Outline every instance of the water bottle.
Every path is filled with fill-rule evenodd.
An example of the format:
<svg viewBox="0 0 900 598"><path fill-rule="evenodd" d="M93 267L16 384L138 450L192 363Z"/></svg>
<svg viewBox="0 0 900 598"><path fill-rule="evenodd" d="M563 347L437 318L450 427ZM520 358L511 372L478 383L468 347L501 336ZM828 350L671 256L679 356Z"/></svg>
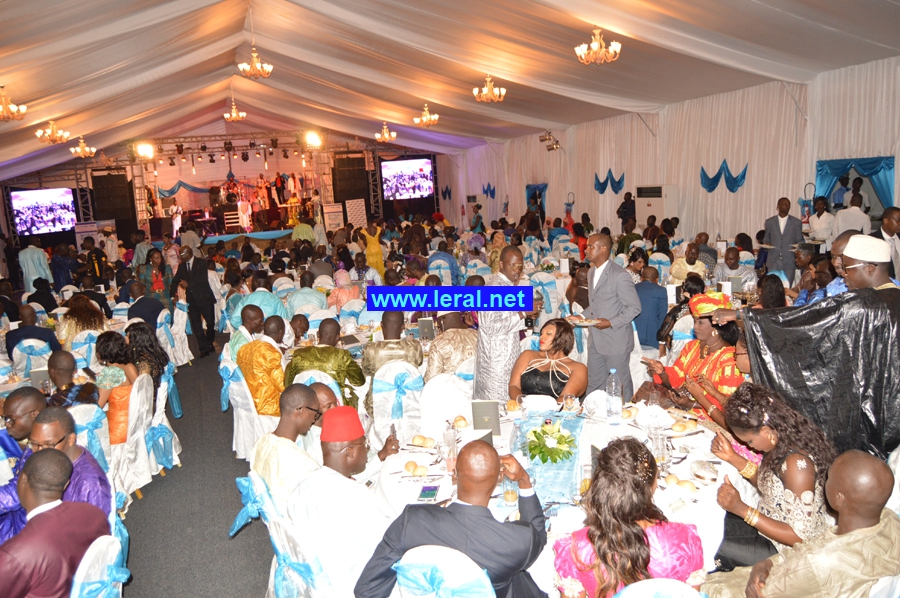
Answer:
<svg viewBox="0 0 900 598"><path fill-rule="evenodd" d="M607 423L611 425L619 425L622 421L623 402L622 393L622 386L615 368L610 369L606 387L606 391L608 395L607 412Z"/></svg>

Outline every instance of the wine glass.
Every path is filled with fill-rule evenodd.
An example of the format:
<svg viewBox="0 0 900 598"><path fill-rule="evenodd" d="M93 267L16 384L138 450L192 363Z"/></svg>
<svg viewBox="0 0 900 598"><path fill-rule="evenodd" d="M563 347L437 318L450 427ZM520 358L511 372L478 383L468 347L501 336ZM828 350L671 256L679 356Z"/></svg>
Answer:
<svg viewBox="0 0 900 598"><path fill-rule="evenodd" d="M527 418L526 405L526 395L522 394L517 396L516 400L520 407L521 417L523 420Z"/></svg>
<svg viewBox="0 0 900 598"><path fill-rule="evenodd" d="M567 394L562 396L562 400L563 406L564 411L569 412L577 411L579 407L578 400L576 396L572 394Z"/></svg>
<svg viewBox="0 0 900 598"><path fill-rule="evenodd" d="M587 400L583 402L583 411L588 420L592 420L597 411L597 402L594 400Z"/></svg>

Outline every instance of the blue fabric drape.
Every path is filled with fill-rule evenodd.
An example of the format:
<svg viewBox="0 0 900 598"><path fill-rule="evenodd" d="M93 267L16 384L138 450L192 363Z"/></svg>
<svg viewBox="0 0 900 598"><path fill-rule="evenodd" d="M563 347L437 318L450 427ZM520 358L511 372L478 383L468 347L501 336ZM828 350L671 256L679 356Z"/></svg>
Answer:
<svg viewBox="0 0 900 598"><path fill-rule="evenodd" d="M174 380L174 374L175 368L174 363L168 363L164 372L161 377L161 382L167 382L167 391L168 403L172 411L173 417L177 418L181 418L183 413L179 390Z"/></svg>
<svg viewBox="0 0 900 598"><path fill-rule="evenodd" d="M166 189L159 188L157 192L159 198L162 199L169 198L175 195L181 189L185 189L192 192L209 194L209 188L203 188L194 186L179 180L173 187Z"/></svg>
<svg viewBox="0 0 900 598"><path fill-rule="evenodd" d="M222 241L228 243L240 237L245 237L253 239L267 240L276 239L292 235L292 229L286 230L282 230L266 231L225 235L212 236L206 238L205 245L215 245L218 241Z"/></svg>
<svg viewBox="0 0 900 598"><path fill-rule="evenodd" d="M869 178L877 195L885 206L896 206L894 196L894 156L868 158L831 160L821 160L816 162L816 186L817 194L829 197L840 176L847 174L852 167L861 175ZM849 204L849 200L845 200L845 205Z"/></svg>
<svg viewBox="0 0 900 598"><path fill-rule="evenodd" d="M530 203L530 199L537 193L539 192L541 197L541 207L546 214L546 193L548 185L546 182L542 184L536 184L526 185L526 205Z"/></svg>
<svg viewBox="0 0 900 598"><path fill-rule="evenodd" d="M259 518L264 511L264 506L262 498L256 494L252 482L249 477L240 477L235 479L236 484L241 496L243 506L237 515L229 531L229 536L232 537L252 519Z"/></svg>
<svg viewBox="0 0 900 598"><path fill-rule="evenodd" d="M121 596L121 585L128 581L131 576L130 571L126 568L108 564L107 569L106 577L100 581L86 582L82 585L77 598L117 598Z"/></svg>
<svg viewBox="0 0 900 598"><path fill-rule="evenodd" d="M393 382L377 379L373 379L372 384L372 393L386 393L395 392L394 402L392 405L391 419L394 420L403 418L403 399L408 391L421 391L424 387L424 380L421 375L411 379L409 374L405 372L400 372L395 377Z"/></svg>
<svg viewBox="0 0 900 598"><path fill-rule="evenodd" d="M172 469L174 465L173 433L169 428L162 424L158 424L149 428L145 435L145 441L149 451L155 456L157 463L167 469Z"/></svg>
<svg viewBox="0 0 900 598"><path fill-rule="evenodd" d="M614 176L611 170L609 168L605 179L601 181L595 172L595 179L594 186L596 191L601 194L605 193L608 185L610 187L614 194L618 194L623 189L625 181L625 172L622 173L618 180Z"/></svg>
<svg viewBox="0 0 900 598"><path fill-rule="evenodd" d="M739 175L735 176L732 173L727 163L727 160L723 160L717 172L711 177L706 173L705 169L701 166L700 178L701 180L701 185L707 192L712 193L718 186L720 181L724 176L726 187L731 193L735 193L745 182L748 164L744 168Z"/></svg>
<svg viewBox="0 0 900 598"><path fill-rule="evenodd" d="M488 183L482 189L484 195L488 196L492 199L495 199L496 187L491 185L492 184Z"/></svg>

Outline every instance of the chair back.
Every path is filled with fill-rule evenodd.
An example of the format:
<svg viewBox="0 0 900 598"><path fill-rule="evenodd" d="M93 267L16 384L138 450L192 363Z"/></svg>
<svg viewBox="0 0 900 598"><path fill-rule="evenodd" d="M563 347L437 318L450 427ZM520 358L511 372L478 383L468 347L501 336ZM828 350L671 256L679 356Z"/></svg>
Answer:
<svg viewBox="0 0 900 598"><path fill-rule="evenodd" d="M900 575L894 575L896 576L885 577L878 580L870 589L868 596L868 598L897 598L900 594Z"/></svg>
<svg viewBox="0 0 900 598"><path fill-rule="evenodd" d="M554 254L560 259L573 258L580 261L581 254L577 245L570 242L565 242L557 245L554 250Z"/></svg>
<svg viewBox="0 0 900 598"><path fill-rule="evenodd" d="M339 406L343 404L343 398L341 390L338 384L333 377L319 370L304 370L296 375L291 383L309 386L315 383L319 383L324 384L330 388L334 393L338 401Z"/></svg>
<svg viewBox="0 0 900 598"><path fill-rule="evenodd" d="M424 380L418 369L405 361L393 361L384 365L376 371L372 380L373 426L372 431L375 441L373 446L382 446L390 433L390 427L393 422L396 426L398 438L401 442L421 432L421 418L420 399L424 384Z"/></svg>
<svg viewBox="0 0 900 598"><path fill-rule="evenodd" d="M307 316L309 323L309 332L317 332L323 320L332 319L338 320L333 313L326 309L317 309L317 310L308 316Z"/></svg>
<svg viewBox="0 0 900 598"><path fill-rule="evenodd" d="M77 286L73 285L64 285L60 291L60 296L66 301L71 298L75 294L81 291Z"/></svg>
<svg viewBox="0 0 900 598"><path fill-rule="evenodd" d="M125 302L117 303L113 310L113 319L119 321L126 322L128 319L128 311L130 307L130 304Z"/></svg>
<svg viewBox="0 0 900 598"><path fill-rule="evenodd" d="M267 522L270 539L275 555L269 583L272 595L276 598L296 597L301 598L316 598L328 596L326 588L331 584L317 560L310 563L306 562L306 557L298 540L299 532L288 518L276 515ZM323 592L316 592L316 587L321 587Z"/></svg>
<svg viewBox="0 0 900 598"><path fill-rule="evenodd" d="M223 379L223 386L221 396L223 403L223 411L226 411L229 401L233 408L233 449L239 459L249 459L256 441L265 434L273 431L278 423L279 417L258 415L250 390L239 367L233 361L221 360L219 366L220 375Z"/></svg>
<svg viewBox="0 0 900 598"><path fill-rule="evenodd" d="M41 369L46 368L49 357L52 351L50 346L47 342L36 339L22 339L13 349L13 364L14 370L19 377L30 377L31 369Z"/></svg>
<svg viewBox="0 0 900 598"><path fill-rule="evenodd" d="M649 261L648 265L657 269L659 273L660 284L663 284L668 278L671 265L671 262L668 256L662 253L651 253L649 257Z"/></svg>
<svg viewBox="0 0 900 598"><path fill-rule="evenodd" d="M556 237L555 237L552 244L554 248L561 244L570 243L572 239L570 234L562 234Z"/></svg>
<svg viewBox="0 0 900 598"><path fill-rule="evenodd" d="M25 292L21 295L20 300L22 305L23 305L27 304L28 300L28 298L34 293L30 292Z"/></svg>
<svg viewBox="0 0 900 598"><path fill-rule="evenodd" d="M68 307L59 307L51 311L51 314L55 315L58 322L62 322L65 315L68 311Z"/></svg>
<svg viewBox="0 0 900 598"><path fill-rule="evenodd" d="M544 272L537 272L531 275L529 282L534 289L540 292L543 297L544 306L539 319L534 328L539 329L548 320L558 317L559 311L560 298L556 284L557 279L551 274Z"/></svg>
<svg viewBox="0 0 900 598"><path fill-rule="evenodd" d="M380 326L384 311L370 311L364 308L357 318L359 326L366 325L371 326L373 329Z"/></svg>
<svg viewBox="0 0 900 598"><path fill-rule="evenodd" d="M476 358L473 356L459 364L456 370L455 375L460 379L470 384L470 385L474 384L474 379L476 367Z"/></svg>
<svg viewBox="0 0 900 598"><path fill-rule="evenodd" d="M280 298L284 298L295 290L294 282L288 278L278 278L273 284L273 292Z"/></svg>
<svg viewBox="0 0 900 598"><path fill-rule="evenodd" d="M421 434L434 438L439 439L446 428L446 421L454 421L456 417L462 415L470 422L472 421L472 407L473 385L452 374L439 374L430 379L424 386L420 398L421 420Z"/></svg>
<svg viewBox="0 0 900 598"><path fill-rule="evenodd" d="M150 462L145 437L150 424L152 414L153 382L149 375L141 374L134 383L129 397L127 438L124 445L117 445L113 453L113 459L118 462L113 466L115 487L128 495L152 481Z"/></svg>
<svg viewBox="0 0 900 598"><path fill-rule="evenodd" d="M559 410L560 406L554 397L546 395L527 395L525 398L525 408L530 412L557 411Z"/></svg>
<svg viewBox="0 0 900 598"><path fill-rule="evenodd" d="M466 278L477 275L479 275L485 278L485 280L492 275L491 268L484 262L478 259L473 259L468 262L466 266L465 275ZM466 281L460 281L461 285Z"/></svg>
<svg viewBox="0 0 900 598"><path fill-rule="evenodd" d="M311 304L305 304L295 309L294 315L300 314L304 315L309 319L312 314L316 312L321 310L321 308L315 305Z"/></svg>
<svg viewBox="0 0 900 598"><path fill-rule="evenodd" d="M672 330L672 340L671 347L667 352L667 354L663 361L665 365L670 366L675 362L687 343L694 339L693 324L693 316L689 313L677 320Z"/></svg>
<svg viewBox="0 0 900 598"><path fill-rule="evenodd" d="M67 408L74 420L78 444L88 449L104 471L108 472L111 459L111 452L108 420L104 411L98 406L94 404L80 404Z"/></svg>
<svg viewBox="0 0 900 598"><path fill-rule="evenodd" d="M751 268L755 268L756 259L753 253L745 251L740 251L739 256L739 264L742 266L747 266Z"/></svg>
<svg viewBox="0 0 900 598"><path fill-rule="evenodd" d="M442 286L452 286L455 282L453 279L450 264L445 260L440 259L431 263L428 268L428 274L438 276L441 280Z"/></svg>
<svg viewBox="0 0 900 598"><path fill-rule="evenodd" d="M146 437L151 467L151 471L156 475L163 467L170 469L181 463L178 456L181 451L180 441L174 431L166 415L166 406L168 402L170 390L174 390L177 397L177 391L172 374L175 366L170 362L161 378L160 385L156 394L154 411Z"/></svg>
<svg viewBox="0 0 900 598"><path fill-rule="evenodd" d="M397 585L401 598L440 598L456 596L469 596L492 597L496 595L486 570L478 566L470 557L459 551L444 546L422 545L407 551L399 561L392 566L397 576Z"/></svg>
<svg viewBox="0 0 900 598"><path fill-rule="evenodd" d="M534 331L530 336L526 336L525 338L520 340L520 347L521 351L539 351L539 344L540 336L538 331Z"/></svg>
<svg viewBox="0 0 900 598"><path fill-rule="evenodd" d="M76 368L81 369L90 368L93 372L98 372L101 368L95 351L97 339L101 333L100 331L85 330L76 334L72 341L72 352L76 359Z"/></svg>
<svg viewBox="0 0 900 598"><path fill-rule="evenodd" d="M336 288L332 277L327 275L321 275L316 277L313 284L313 288L332 289Z"/></svg>
<svg viewBox="0 0 900 598"><path fill-rule="evenodd" d="M690 586L683 582L670 579L656 578L658 579L647 579L628 585L616 594L614 598L655 598L660 596L664 596L668 598L700 598L701 594Z"/></svg>
<svg viewBox="0 0 900 598"><path fill-rule="evenodd" d="M361 299L353 299L346 302L340 309L340 321L342 325L346 324L350 319L356 324L358 324L358 318L363 311L365 311L366 303Z"/></svg>
<svg viewBox="0 0 900 598"><path fill-rule="evenodd" d="M35 310L36 316L40 319L42 316L45 320L48 316L46 309L42 305L38 303L31 302L26 304L30 306ZM23 298L23 304L24 302L24 296Z"/></svg>
<svg viewBox="0 0 900 598"><path fill-rule="evenodd" d="M107 598L122 597L122 585L129 579L131 575L128 569L119 565L122 548L120 541L112 535L106 535L98 538L88 547L74 575L70 597L75 598L100 597Z"/></svg>

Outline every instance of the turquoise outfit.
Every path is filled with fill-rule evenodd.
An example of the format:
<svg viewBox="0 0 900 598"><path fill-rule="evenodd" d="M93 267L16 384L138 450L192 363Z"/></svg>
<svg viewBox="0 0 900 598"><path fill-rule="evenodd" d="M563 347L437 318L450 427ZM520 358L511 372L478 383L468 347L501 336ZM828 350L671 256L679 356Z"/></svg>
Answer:
<svg viewBox="0 0 900 598"><path fill-rule="evenodd" d="M263 312L265 317L267 318L273 315L277 315L289 320L291 316L282 302L277 296L269 291L262 289L258 289L248 295L237 305L235 310L231 314L229 321L234 329L238 329L242 323L241 311L245 306L252 305L258 306Z"/></svg>

